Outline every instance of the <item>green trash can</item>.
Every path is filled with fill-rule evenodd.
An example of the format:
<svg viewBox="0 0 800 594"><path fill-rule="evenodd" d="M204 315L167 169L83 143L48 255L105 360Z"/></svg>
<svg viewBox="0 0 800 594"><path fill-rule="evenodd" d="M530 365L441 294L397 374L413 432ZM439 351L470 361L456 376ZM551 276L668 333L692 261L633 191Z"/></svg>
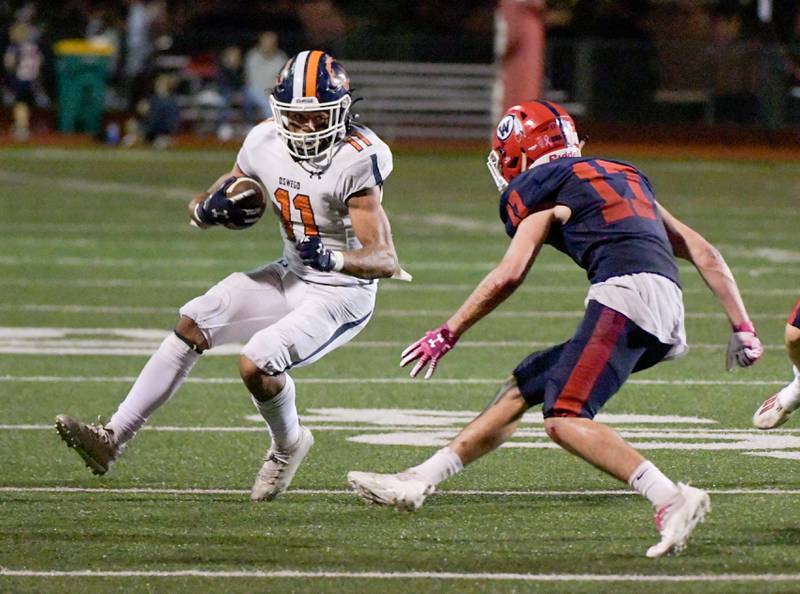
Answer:
<svg viewBox="0 0 800 594"><path fill-rule="evenodd" d="M91 42L81 39L67 39L57 42L54 46L59 100L58 117L59 130L66 133L74 133L77 129L96 136L100 134L102 115L103 114L107 80L114 51L111 45Z"/></svg>

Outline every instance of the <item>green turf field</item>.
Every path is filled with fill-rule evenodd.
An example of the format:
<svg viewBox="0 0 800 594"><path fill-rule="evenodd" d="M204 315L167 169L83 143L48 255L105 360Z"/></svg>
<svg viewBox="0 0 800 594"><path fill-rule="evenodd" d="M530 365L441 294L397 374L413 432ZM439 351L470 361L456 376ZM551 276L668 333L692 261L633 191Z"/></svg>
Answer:
<svg viewBox="0 0 800 594"><path fill-rule="evenodd" d="M194 230L186 224L184 203L231 165L235 152L167 152L67 149L4 149L0 151L0 577L0 591L85 591L101 589L142 591L443 592L796 592L800 590L800 434L797 423L767 434L749 429L755 406L791 377L782 346L783 321L798 296L800 164L656 160L636 160L651 178L665 207L714 241L730 262L767 350L755 369L724 372L724 350L729 331L720 309L692 269L682 265L691 352L685 359L638 374L605 408L606 418L670 476L710 490L713 510L681 556L650 561L643 552L658 539L647 503L618 483L549 444L537 415L532 415L509 445L453 478L414 515L367 506L345 489L347 470L397 471L425 459L490 399L502 379L529 351L568 337L581 316L587 281L568 259L547 247L517 295L466 335L429 382L412 382L398 365L401 348L447 317L504 251L507 241L497 216L496 195L481 154L397 154L384 198L403 266L414 275L414 283L382 282L375 317L354 342L295 374L300 410L317 443L296 477L291 492L275 503L253 505L247 496L268 441L239 377L235 353L202 357L190 380L152 419L108 475L96 479L50 428L56 414L64 412L91 419L112 413L151 352L174 323L176 308L234 270L245 270L279 256L278 223L270 216L249 231Z"/></svg>

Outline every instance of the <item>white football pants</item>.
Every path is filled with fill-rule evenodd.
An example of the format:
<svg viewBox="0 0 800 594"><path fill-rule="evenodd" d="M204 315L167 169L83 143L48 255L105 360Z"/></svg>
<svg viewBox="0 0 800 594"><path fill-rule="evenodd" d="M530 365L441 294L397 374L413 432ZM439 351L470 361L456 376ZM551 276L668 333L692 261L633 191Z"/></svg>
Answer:
<svg viewBox="0 0 800 594"><path fill-rule="evenodd" d="M180 314L194 320L211 348L228 343L246 343L241 352L266 373L275 374L310 364L355 337L365 326L373 313L377 284L350 286L329 286L305 282L287 269L284 263L277 261L247 273L233 273L210 289L207 293L190 301L180 309Z"/></svg>

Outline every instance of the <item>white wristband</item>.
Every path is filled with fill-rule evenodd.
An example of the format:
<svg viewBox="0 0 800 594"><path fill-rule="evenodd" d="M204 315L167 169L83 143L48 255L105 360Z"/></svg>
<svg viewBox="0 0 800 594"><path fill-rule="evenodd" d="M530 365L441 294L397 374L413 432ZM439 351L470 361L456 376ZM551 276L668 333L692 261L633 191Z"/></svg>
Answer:
<svg viewBox="0 0 800 594"><path fill-rule="evenodd" d="M338 272L342 270L344 266L344 256L342 252L333 250L331 252L331 258L333 262L333 266L332 271Z"/></svg>

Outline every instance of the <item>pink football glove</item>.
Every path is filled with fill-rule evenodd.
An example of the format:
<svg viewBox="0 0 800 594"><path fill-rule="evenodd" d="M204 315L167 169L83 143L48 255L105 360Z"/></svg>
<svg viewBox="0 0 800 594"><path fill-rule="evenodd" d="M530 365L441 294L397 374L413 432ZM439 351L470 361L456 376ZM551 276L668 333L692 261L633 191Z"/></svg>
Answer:
<svg viewBox="0 0 800 594"><path fill-rule="evenodd" d="M445 324L434 330L429 331L420 339L406 348L401 355L401 367L405 367L409 363L419 358L419 360L410 372L410 377L415 378L427 363L428 369L424 378L429 379L433 374L440 359L453 348L458 339Z"/></svg>
<svg viewBox="0 0 800 594"><path fill-rule="evenodd" d="M734 367L734 362L741 367L747 367L752 365L758 361L763 354L763 348L759 339L756 334L753 324L749 321L746 321L741 324L733 327L733 332L728 344L726 356L726 370L729 371Z"/></svg>

